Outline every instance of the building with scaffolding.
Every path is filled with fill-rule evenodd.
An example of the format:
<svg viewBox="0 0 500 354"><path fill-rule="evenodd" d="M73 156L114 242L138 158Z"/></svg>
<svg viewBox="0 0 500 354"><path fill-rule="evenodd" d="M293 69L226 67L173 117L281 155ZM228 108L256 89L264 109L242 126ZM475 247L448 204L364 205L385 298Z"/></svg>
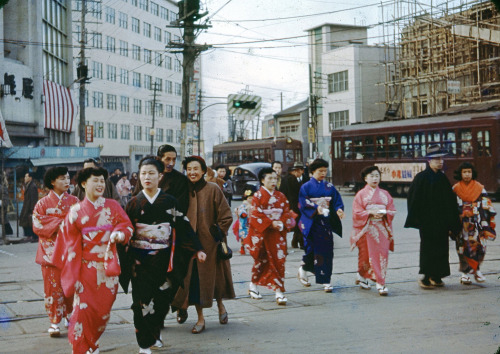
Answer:
<svg viewBox="0 0 500 354"><path fill-rule="evenodd" d="M500 103L500 16L492 1L447 1L439 5L425 7L414 1L397 1L385 3L382 9L387 21L382 20L384 41L388 52L393 51L395 60L386 64L386 80L385 84L387 109L386 118L406 118L436 115L444 111L463 110L472 105L482 104L483 107L496 106ZM392 14L387 16L389 10Z"/></svg>

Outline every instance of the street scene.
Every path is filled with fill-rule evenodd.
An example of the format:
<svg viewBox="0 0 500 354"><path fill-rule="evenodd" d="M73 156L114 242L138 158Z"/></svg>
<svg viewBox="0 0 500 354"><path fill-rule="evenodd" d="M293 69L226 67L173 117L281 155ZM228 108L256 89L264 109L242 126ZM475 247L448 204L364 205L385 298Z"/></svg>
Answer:
<svg viewBox="0 0 500 354"><path fill-rule="evenodd" d="M334 0L0 0L0 353L14 353L254 353L500 353L500 243L496 240L500 192L500 0L359 0L355 3Z"/></svg>
<svg viewBox="0 0 500 354"><path fill-rule="evenodd" d="M297 280L297 271L304 251L290 248L286 263L285 284L288 302L285 307L277 305L270 290L261 289L263 300L250 299L247 292L252 263L251 256L238 254L239 246L233 234L228 237L229 245L235 253L231 261L236 299L225 302L229 315L229 325L220 326L215 308L207 312L207 330L199 335L190 334L190 329L196 315L193 308L189 308L189 317L185 324L179 325L172 314L167 315L162 333L166 347L157 352L174 353L216 352L239 353L313 352L382 353L496 353L500 344L500 323L498 314L500 279L500 247L498 242L490 242L482 269L487 279L485 283L465 285L459 283L458 261L454 244L450 242L451 276L444 278L445 287L431 290L423 290L417 285L418 273L419 239L417 230L403 228L406 212L406 199L395 199L397 214L394 221L395 251L390 253L387 276L388 297L379 296L374 287L367 292L355 284L357 264L357 251L350 252L349 238L352 223L350 216L344 220L345 234L343 238L335 237L335 253L332 282L334 291L329 295L317 284L305 289ZM1 329L2 353L69 353L70 349L64 329L60 338L51 338L46 334L47 320L43 304L43 284L39 265L34 263L36 244L21 244L0 247L0 269ZM108 326L101 340L101 351L113 353L135 353L136 349L130 296L120 292L114 305ZM343 196L348 214L351 210L353 195Z"/></svg>

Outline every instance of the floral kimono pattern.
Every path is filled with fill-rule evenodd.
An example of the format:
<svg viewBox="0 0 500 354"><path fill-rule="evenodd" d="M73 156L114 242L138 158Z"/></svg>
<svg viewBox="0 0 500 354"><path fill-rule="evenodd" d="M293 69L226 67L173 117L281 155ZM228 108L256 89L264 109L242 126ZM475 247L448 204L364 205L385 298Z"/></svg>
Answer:
<svg viewBox="0 0 500 354"><path fill-rule="evenodd" d="M252 269L252 282L257 285L265 286L271 289L276 290L285 291L284 283L285 269L285 263L287 252L287 243L286 236L287 230L292 229L295 225L295 219L296 215L289 207L289 202L281 192L275 191L271 194L265 188L261 187L259 191L255 193L252 202L252 210L249 225L249 230L246 244L251 255L254 259L254 265ZM272 227L273 221L281 222L281 230L277 230Z"/></svg>
<svg viewBox="0 0 500 354"><path fill-rule="evenodd" d="M358 271L361 276L365 278L370 279L381 285L385 285L389 250L394 252L394 244L392 228L392 221L396 212L392 198L388 192L379 188L373 188L367 185L356 194L353 204L353 229L350 240L351 244L351 250L358 246ZM374 209L385 212L385 217L378 219L368 213Z"/></svg>
<svg viewBox="0 0 500 354"><path fill-rule="evenodd" d="M79 202L78 198L65 192L59 198L54 191L51 190L48 195L38 201L33 212L33 231L39 238L39 242L35 262L41 265L42 275L44 283L44 298L45 308L51 323L56 324L60 323L63 317L67 317L72 311L72 306L73 298L64 296L63 290L61 284L61 275L60 270L53 265L51 260L58 232L63 221L70 210L71 206Z"/></svg>
<svg viewBox="0 0 500 354"><path fill-rule="evenodd" d="M457 196L457 200L462 226L460 233L456 237L456 247L459 258L460 268L461 272L466 273L479 270L481 264L485 257L487 240L493 241L496 237L495 224L494 218L496 213L491 201L488 197L483 185L474 180L467 185L462 181L454 185L453 189Z"/></svg>
<svg viewBox="0 0 500 354"><path fill-rule="evenodd" d="M68 338L73 348L73 353L94 352L98 347L98 341L104 330L109 319L112 306L116 298L118 287L118 276L120 272L117 255L116 246L110 242L110 234L116 230L125 233L125 242L129 241L133 231L131 222L118 202L100 197L93 203L86 198L81 202L73 206L65 219L57 239L53 256L54 264L62 270L61 281L65 295L69 297L74 295L74 308L69 327Z"/></svg>

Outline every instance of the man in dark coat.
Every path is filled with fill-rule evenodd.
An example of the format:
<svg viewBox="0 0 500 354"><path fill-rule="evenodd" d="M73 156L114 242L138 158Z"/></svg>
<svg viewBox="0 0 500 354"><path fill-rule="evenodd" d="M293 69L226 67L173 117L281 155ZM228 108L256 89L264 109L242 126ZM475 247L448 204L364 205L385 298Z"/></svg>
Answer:
<svg viewBox="0 0 500 354"><path fill-rule="evenodd" d="M114 199L120 203L121 201L120 195L118 193L115 186L111 180L108 177L105 181L105 189L103 197L109 199ZM76 185L72 193L72 195L76 196L81 202L85 197L85 190ZM96 160L92 158L89 158L84 161L83 165L83 169L91 167L96 168L99 166Z"/></svg>
<svg viewBox="0 0 500 354"><path fill-rule="evenodd" d="M443 156L447 154L437 145L430 145L427 150L428 165L426 169L416 175L410 187L408 198L408 214L404 227L419 229L421 241L420 248L420 269L419 273L425 276L419 280L419 285L425 289L443 286L442 278L450 275L449 258L449 245L448 236L451 230L454 235L460 228L460 223L456 199L449 181L442 171L443 165Z"/></svg>
<svg viewBox="0 0 500 354"><path fill-rule="evenodd" d="M159 188L166 193L171 195L177 199L178 204L178 208L182 213L186 215L189 203L188 180L186 176L179 171L175 170L175 166L177 155L176 149L173 146L165 144L158 148L157 155L162 161L165 167L163 176L159 183ZM139 179L134 190L133 195L137 195L143 188Z"/></svg>
<svg viewBox="0 0 500 354"><path fill-rule="evenodd" d="M24 201L19 220L19 225L23 228L24 236L29 238L30 242L38 242L38 238L33 231L32 226L32 217L33 211L35 206L38 201L38 189L33 178L35 173L31 172L27 172L24 179L25 183Z"/></svg>
<svg viewBox="0 0 500 354"><path fill-rule="evenodd" d="M294 228L294 232L292 242L291 241L292 248L299 248L303 249L304 242L302 233L298 227L298 222L300 219L300 212L298 204L299 200L299 195L300 189L303 183L303 179L304 167L301 162L296 162L290 170L288 175L283 178L281 185L280 191L285 195L289 202L291 208L294 212L298 214L296 221L297 224Z"/></svg>

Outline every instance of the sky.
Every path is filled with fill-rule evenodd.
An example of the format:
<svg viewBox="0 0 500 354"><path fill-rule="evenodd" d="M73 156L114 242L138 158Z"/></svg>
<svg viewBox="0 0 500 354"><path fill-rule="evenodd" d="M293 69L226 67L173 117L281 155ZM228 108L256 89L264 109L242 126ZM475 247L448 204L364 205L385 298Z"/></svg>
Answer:
<svg viewBox="0 0 500 354"><path fill-rule="evenodd" d="M384 14L382 14L381 1L367 0L350 1L342 0L201 0L202 9L209 12L201 21L213 26L198 35L196 43L213 45L213 49L207 51L202 54L202 89L203 95L202 108L216 103L220 103L203 110L204 137L206 144L206 151L210 151L212 145L227 140L227 117L226 104L228 95L237 93L248 88L250 94L261 96L263 101L261 120L267 115L278 113L281 109L281 94L284 109L300 102L308 97L309 91L307 30L325 23L374 26L368 30L369 44L382 44L382 27L378 24L393 18L395 13L407 13L410 5L416 11L427 10L446 4L445 0L400 1L399 9L394 6L394 0L384 1ZM465 3L466 0L451 1ZM264 41L256 43L247 42Z"/></svg>

